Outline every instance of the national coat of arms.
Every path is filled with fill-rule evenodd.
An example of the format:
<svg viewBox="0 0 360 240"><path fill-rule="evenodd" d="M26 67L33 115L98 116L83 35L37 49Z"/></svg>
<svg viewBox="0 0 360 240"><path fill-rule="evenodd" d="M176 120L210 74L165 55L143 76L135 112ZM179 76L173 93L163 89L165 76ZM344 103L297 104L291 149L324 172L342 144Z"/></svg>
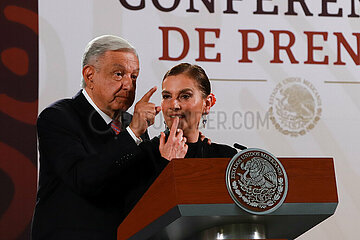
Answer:
<svg viewBox="0 0 360 240"><path fill-rule="evenodd" d="M230 195L236 204L246 211L255 214L266 214L276 210L284 201L288 190L288 179L284 168L278 159L266 151L254 148L243 150L234 156L227 167L226 178L227 187Z"/></svg>

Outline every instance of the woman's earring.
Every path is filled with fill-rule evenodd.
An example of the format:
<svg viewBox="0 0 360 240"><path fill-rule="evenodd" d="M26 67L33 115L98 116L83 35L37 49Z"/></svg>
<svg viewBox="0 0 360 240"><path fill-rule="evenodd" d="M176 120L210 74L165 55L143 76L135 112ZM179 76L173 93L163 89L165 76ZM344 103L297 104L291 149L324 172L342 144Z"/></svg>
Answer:
<svg viewBox="0 0 360 240"><path fill-rule="evenodd" d="M205 115L202 115L202 127L205 128L207 121L207 115L203 114Z"/></svg>

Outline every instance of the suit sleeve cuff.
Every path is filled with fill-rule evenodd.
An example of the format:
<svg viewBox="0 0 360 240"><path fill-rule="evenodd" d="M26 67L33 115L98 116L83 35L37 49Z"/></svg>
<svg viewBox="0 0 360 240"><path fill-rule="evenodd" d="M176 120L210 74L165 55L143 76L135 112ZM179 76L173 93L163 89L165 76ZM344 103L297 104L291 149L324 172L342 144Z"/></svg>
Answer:
<svg viewBox="0 0 360 240"><path fill-rule="evenodd" d="M137 137L136 136L133 132L129 126L126 128L126 129L137 145L139 145L142 141L142 139Z"/></svg>

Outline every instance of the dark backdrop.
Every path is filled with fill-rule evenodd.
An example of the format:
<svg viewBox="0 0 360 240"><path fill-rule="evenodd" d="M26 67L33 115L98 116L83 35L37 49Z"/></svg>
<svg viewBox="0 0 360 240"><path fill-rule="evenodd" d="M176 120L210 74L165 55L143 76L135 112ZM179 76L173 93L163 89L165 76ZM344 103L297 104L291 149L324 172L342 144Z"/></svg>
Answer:
<svg viewBox="0 0 360 240"><path fill-rule="evenodd" d="M38 0L0 0L0 7L0 113L0 240L14 239L18 240L29 239L30 225L35 202L37 167L36 133L35 124L37 115L38 97Z"/></svg>

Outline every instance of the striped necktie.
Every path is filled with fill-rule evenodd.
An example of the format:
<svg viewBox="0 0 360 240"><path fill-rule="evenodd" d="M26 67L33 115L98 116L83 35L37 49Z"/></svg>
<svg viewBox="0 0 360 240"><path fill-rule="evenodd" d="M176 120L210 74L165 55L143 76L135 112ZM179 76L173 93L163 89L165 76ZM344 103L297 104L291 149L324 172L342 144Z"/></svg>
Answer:
<svg viewBox="0 0 360 240"><path fill-rule="evenodd" d="M121 122L118 120L113 120L111 123L111 127L117 136L121 131Z"/></svg>

